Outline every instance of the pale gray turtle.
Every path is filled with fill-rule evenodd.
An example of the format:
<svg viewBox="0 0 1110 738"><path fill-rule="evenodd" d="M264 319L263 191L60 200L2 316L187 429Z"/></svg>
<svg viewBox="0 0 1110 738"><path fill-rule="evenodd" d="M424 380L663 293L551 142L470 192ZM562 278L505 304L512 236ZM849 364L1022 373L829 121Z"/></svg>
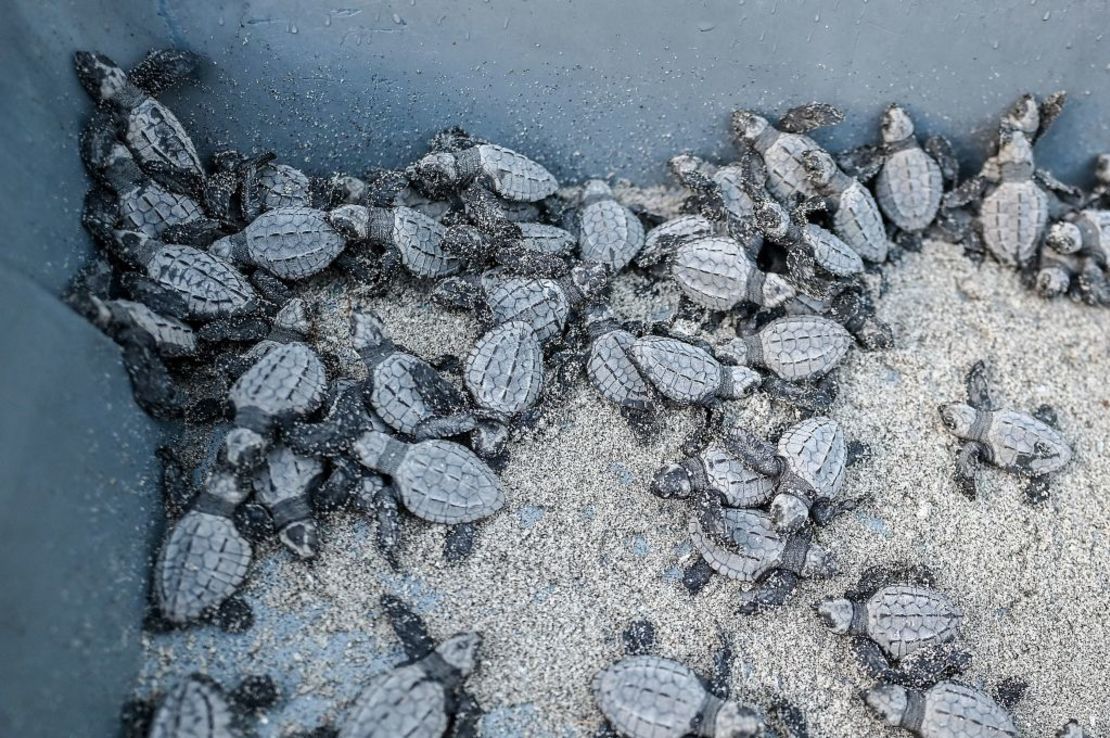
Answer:
<svg viewBox="0 0 1110 738"><path fill-rule="evenodd" d="M838 123L843 119L843 114L830 106L816 102L790 109L775 128L764 118L749 111L737 111L732 114L731 123L734 136L742 147L752 149L761 155L765 164L767 177L766 185L772 194L782 202L792 202L797 194L810 198L819 194L809 180L802 159L804 152L821 148L814 141L804 134L817 128Z"/></svg>
<svg viewBox="0 0 1110 738"><path fill-rule="evenodd" d="M735 338L715 350L716 355L733 363L765 368L781 378L790 381L808 380L822 377L836 367L846 354L852 342L850 334L840 323L817 315L788 315L769 322L756 333Z"/></svg>
<svg viewBox="0 0 1110 738"><path fill-rule="evenodd" d="M762 234L753 226L754 202L748 191L755 184L761 185L766 179L766 172L757 156L751 156L750 152L737 163L716 167L695 156L685 154L674 157L668 162L669 169L684 186L693 191L693 196L684 201L684 208L723 223L728 234L743 243L750 256L755 257L762 247Z"/></svg>
<svg viewBox="0 0 1110 738"><path fill-rule="evenodd" d="M477 143L472 139L464 142L453 151L437 151L427 155L412 166L409 173L413 183L433 197L443 197L475 180L506 200L520 202L536 202L554 194L558 187L558 182L544 167L523 155L504 147L488 143Z"/></svg>
<svg viewBox="0 0 1110 738"><path fill-rule="evenodd" d="M979 360L967 374L968 401L940 405L939 411L946 430L963 441L957 459L955 480L963 493L973 500L977 494L975 475L976 461L986 461L1004 470L1028 476L1029 482L1026 488L1026 499L1033 504L1047 499L1048 477L1065 466L1072 458L1072 451L1067 442L1055 427L1057 413L1047 405L1041 406L1032 416L1020 411L994 409L990 395L986 365Z"/></svg>
<svg viewBox="0 0 1110 738"><path fill-rule="evenodd" d="M277 163L270 163L258 169L256 181L256 192L254 198L259 207L259 213L282 208L297 207L310 207L312 203L312 182L304 172L289 165Z"/></svg>
<svg viewBox="0 0 1110 738"><path fill-rule="evenodd" d="M232 518L236 508L247 496L250 490L240 485L231 471L217 469L211 473L203 489L191 503L188 510L172 527L164 543L154 570L154 595L160 613L169 622L179 625L218 613L224 627L230 630L244 630L250 626L251 618L248 606L232 597L246 577L252 558L251 545L235 527Z"/></svg>
<svg viewBox="0 0 1110 738"><path fill-rule="evenodd" d="M328 213L328 221L348 238L379 243L393 250L403 267L417 277L439 277L453 274L461 268L462 262L456 257L446 252L443 247L447 231L440 223L417 211L404 206L388 207L368 207L360 205L343 205Z"/></svg>
<svg viewBox="0 0 1110 738"><path fill-rule="evenodd" d="M979 690L951 681L943 681L922 692L898 685L884 685L872 688L865 693L864 701L886 724L905 729L924 738L1017 738L1019 734L1008 712L998 702Z"/></svg>
<svg viewBox="0 0 1110 738"><path fill-rule="evenodd" d="M642 375L661 394L680 405L708 405L720 400L738 399L759 386L762 380L758 373L748 367L724 365L706 350L675 338L651 335L638 338L631 346L629 354Z"/></svg>
<svg viewBox="0 0 1110 738"><path fill-rule="evenodd" d="M642 376L632 357L632 347L637 339L633 334L623 328L606 308L598 308L587 317L587 329L591 342L586 361L586 373L591 382L604 398L626 410L640 412L647 411L655 397L650 384Z"/></svg>
<svg viewBox="0 0 1110 738"><path fill-rule="evenodd" d="M259 300L255 291L242 274L227 262L211 254L189 246L162 243L135 231L116 231L114 235L115 250L121 258L140 267L156 284L184 300L189 317L199 320L249 314L257 309Z"/></svg>
<svg viewBox="0 0 1110 738"><path fill-rule="evenodd" d="M738 426L729 430L725 440L727 446L754 470L775 480L778 492L770 507L775 527L787 531L799 530L810 517L822 525L854 506L855 501L841 499L840 493L848 460L848 453L842 430L836 421L822 415L800 421L782 433L775 448L750 431Z"/></svg>
<svg viewBox="0 0 1110 738"><path fill-rule="evenodd" d="M944 188L944 175L940 164L920 146L916 137L912 119L902 107L892 103L884 112L881 123L882 165L875 182L876 199L884 215L903 231L911 234L923 232L934 220L939 209Z"/></svg>
<svg viewBox="0 0 1110 738"><path fill-rule="evenodd" d="M1034 95L1027 93L1021 96L1006 112L1000 120L999 128L1001 132L1016 131L1021 132L1032 143L1036 143L1047 131L1056 118L1061 114L1066 103L1067 95L1066 91L1056 91L1039 102Z"/></svg>
<svg viewBox="0 0 1110 738"><path fill-rule="evenodd" d="M527 250L539 253L560 256L566 256L572 254L577 242L573 235L564 229L555 226L532 222L523 222L518 224L521 232L521 245Z"/></svg>
<svg viewBox="0 0 1110 738"><path fill-rule="evenodd" d="M318 541L318 535L309 504L309 495L323 475L323 466L317 459L298 455L286 445L276 445L267 455L266 460L253 480L253 485L256 498L270 513L274 527L278 530L279 540L291 551L302 559L315 558Z"/></svg>
<svg viewBox="0 0 1110 738"><path fill-rule="evenodd" d="M245 716L268 707L277 699L277 688L269 676L248 676L229 694L207 675L196 673L188 676L163 695L156 707L135 702L126 705L124 711L124 738L236 738L241 735Z"/></svg>
<svg viewBox="0 0 1110 738"><path fill-rule="evenodd" d="M755 471L721 443L711 442L702 450L676 464L668 464L655 473L650 492L662 498L690 499L708 490L721 496L723 506L734 508L757 508L767 503L777 494L774 480Z"/></svg>
<svg viewBox="0 0 1110 738"><path fill-rule="evenodd" d="M359 694L339 725L338 738L440 738L448 734L453 738L478 738L481 710L477 702L466 690L465 681L478 667L478 655L482 640L478 632L459 633L437 644L430 637L423 622L409 607L396 598L387 595L381 599L386 614L402 643L408 661L372 678Z"/></svg>
<svg viewBox="0 0 1110 738"><path fill-rule="evenodd" d="M1055 738L1094 738L1094 736L1082 728L1077 721L1071 720L1055 733Z"/></svg>
<svg viewBox="0 0 1110 738"><path fill-rule="evenodd" d="M971 654L958 645L963 614L948 596L936 590L932 572L923 567L898 567L892 570L872 569L867 571L858 585L841 598L826 598L815 606L824 624L833 633L852 637L856 656L868 676L881 682L921 688L958 675L971 665Z"/></svg>
<svg viewBox="0 0 1110 738"><path fill-rule="evenodd" d="M635 263L642 268L652 267L662 262L668 262L680 244L713 235L713 224L703 215L682 215L671 219L653 228L646 234L644 246L635 259Z"/></svg>
<svg viewBox="0 0 1110 738"><path fill-rule="evenodd" d="M803 152L802 160L811 184L825 200L828 208L832 213L832 224L834 233L865 260L877 263L885 262L889 249L889 243L881 214L872 195L860 181L844 173L829 154L823 150L817 149Z"/></svg>
<svg viewBox="0 0 1110 738"><path fill-rule="evenodd" d="M1045 240L1047 245L1061 254L1078 254L1094 259L1104 270L1110 262L1110 210L1088 208L1070 213L1050 226Z"/></svg>
<svg viewBox="0 0 1110 738"><path fill-rule="evenodd" d="M348 240L329 223L326 212L312 208L295 206L270 210L259 215L243 231L219 240L210 247L210 253L234 263L243 263L262 268L281 279L296 280L303 279L321 271L331 264L346 246Z"/></svg>
<svg viewBox="0 0 1110 738"><path fill-rule="evenodd" d="M997 157L998 173L997 183L985 196L980 206L977 223L983 242L996 259L1006 266L1024 267L1035 259L1043 237L1049 213L1049 199L1046 193L1034 178L1034 167L1032 147L1028 139L1020 132L1014 131L1003 135Z"/></svg>
<svg viewBox="0 0 1110 738"><path fill-rule="evenodd" d="M705 569L753 586L741 595L740 614L752 614L765 608L782 605L796 588L801 578L826 578L836 574L836 567L831 554L814 542L809 533L788 533L778 529L768 514L754 510L722 507L719 495L704 492L699 497L699 511L691 515L689 526L692 544L704 561ZM708 578L695 565L684 577L685 586L694 593Z"/></svg>
<svg viewBox="0 0 1110 738"><path fill-rule="evenodd" d="M161 184L180 192L198 192L204 181L205 174L194 144L176 117L171 111L140 88L110 58L98 53L79 51L74 56L76 73L83 87L101 108L85 136L103 135L96 129L113 131L131 150L140 167Z"/></svg>
<svg viewBox="0 0 1110 738"><path fill-rule="evenodd" d="M711 236L682 243L677 249L672 260L671 274L686 296L699 305L717 311L729 311L740 303L749 302L766 307L777 307L795 295L794 290L780 275L761 271L741 244L731 238Z"/></svg>
<svg viewBox="0 0 1110 738"><path fill-rule="evenodd" d="M511 321L493 327L477 341L466 359L463 376L467 387L477 404L483 411L484 436L493 436L503 441L507 433L507 424L533 406L539 398L544 383L543 349L529 323L522 321ZM493 455L504 444L496 441L491 448L483 449L484 455Z"/></svg>
<svg viewBox="0 0 1110 738"><path fill-rule="evenodd" d="M1069 214L1049 227L1044 242L1050 248L1042 250L1037 281L1038 288L1044 296L1051 297L1063 294L1073 287L1080 297L1090 304L1103 305L1110 304L1110 274L1107 269L1110 262L1110 210L1098 210L1089 208Z"/></svg>
<svg viewBox="0 0 1110 738"><path fill-rule="evenodd" d="M159 354L165 357L192 356L196 351L196 335L188 325L174 318L158 314L142 303L122 299L112 300L104 300L89 294L88 299L89 313L87 317L97 326L111 334L123 327L133 328L150 337Z"/></svg>
<svg viewBox="0 0 1110 738"><path fill-rule="evenodd" d="M594 179L586 182L582 196L583 205L579 213L579 254L583 260L608 265L616 274L631 262L644 244L644 228L636 215L616 200L609 185L603 181Z"/></svg>

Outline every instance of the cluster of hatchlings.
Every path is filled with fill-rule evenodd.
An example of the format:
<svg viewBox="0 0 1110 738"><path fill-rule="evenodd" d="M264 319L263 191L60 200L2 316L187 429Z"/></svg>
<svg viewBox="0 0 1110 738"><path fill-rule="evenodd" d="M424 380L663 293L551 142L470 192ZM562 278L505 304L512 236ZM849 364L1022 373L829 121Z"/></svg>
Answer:
<svg viewBox="0 0 1110 738"><path fill-rule="evenodd" d="M452 128L434 138L431 152L404 170L315 178L267 156L219 152L207 169L177 118L154 96L193 71L198 59L181 51L156 51L128 73L100 54L77 53L76 73L98 106L80 142L94 184L83 220L102 250L69 290L69 302L119 342L138 402L155 416L213 425L213 452L196 475L170 450L163 456L170 527L153 570L153 620L174 627L211 619L231 630L249 628L252 615L236 593L248 576L254 542L273 534L298 557L312 558L319 545L314 516L345 505L375 516L378 545L392 566L398 566L402 513L450 528L444 555L461 559L476 545L476 525L506 504L496 469L518 429L536 419L541 401L581 374L641 432L650 433L662 409L703 406L707 425L684 459L661 468L651 486L655 495L689 501L689 533L699 559L682 577L693 594L715 573L742 583L741 613L783 604L801 577L831 577L837 568L813 532L857 503L842 491L846 466L866 451L824 413L836 395L832 372L854 344L871 351L891 345L891 329L877 319L865 274L926 237L943 236L1023 271L1042 293L1110 304L1110 158L1099 159L1099 187L1086 196L1034 168L1033 145L1062 107L1063 97L1023 98L1000 121L997 151L976 177L958 183L958 165L942 138L919 143L906 110L892 105L882 115L881 142L833 157L805 134L843 116L816 102L790 111L777 124L746 110L731 116L738 160L719 166L685 154L671 160L670 170L690 194L681 216L669 220L624 206L605 182L591 179L570 198L543 166L520 154ZM830 631L853 637L863 670L878 683L863 698L881 719L929 738L1018 735L1007 709L1022 689L1011 683L997 699L955 680L971 661L959 642L960 611L923 568L868 573L855 589L816 608ZM728 654L711 681L655 653L652 625L638 621L624 634L629 655L596 675L593 694L612 731L627 737L805 735L804 716L784 701L757 710L728 699ZM411 661L372 680L336 729L343 737L477 735L481 710L464 686L477 661L479 635L464 633L437 644L405 603L387 597L382 604ZM400 279L422 280L440 307L473 310L486 330L463 360L426 361L394 342L379 316L363 309L351 317L349 341L366 366L366 379L338 376L311 341L315 307L299 296L298 285L324 271L375 288ZM1029 476L1029 500L1043 500L1046 479L1071 458L1049 407L1032 414L992 407L982 362L968 373L968 401L940 408L945 428L963 441L955 475L961 489L974 495L977 459ZM237 729L236 705L255 710L276 698L273 684L254 676L230 694L206 678L190 677L168 692L155 710L131 710L132 726L152 736L227 736ZM607 286L624 269L678 285L688 314L708 324L726 314L735 319L736 337L715 343L665 325L624 322L604 302ZM718 405L758 391L795 407L801 419L771 443L750 429L719 421ZM1073 723L1061 735L1084 735Z"/></svg>

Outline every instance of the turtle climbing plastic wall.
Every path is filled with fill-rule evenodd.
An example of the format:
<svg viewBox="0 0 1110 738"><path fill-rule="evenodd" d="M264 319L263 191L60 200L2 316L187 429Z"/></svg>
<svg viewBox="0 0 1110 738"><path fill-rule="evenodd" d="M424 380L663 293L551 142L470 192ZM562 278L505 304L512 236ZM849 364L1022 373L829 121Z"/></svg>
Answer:
<svg viewBox="0 0 1110 738"><path fill-rule="evenodd" d="M700 2L456 0L345 1L340 7L283 0L190 3L183 0L92 0L76 3L7 0L0 30L0 206L5 238L0 253L0 409L0 500L0 576L6 584L0 597L0 735L109 734L138 664L138 633L148 557L159 507L151 477L158 429L135 408L113 344L53 299L90 249L78 217L86 182L73 141L89 107L69 64L74 48L98 48L127 65L151 47L181 44L212 58L200 84L166 96L206 153L221 145L274 147L281 158L311 171L395 164L412 158L433 130L452 122L536 156L563 179L616 174L644 183L664 179L664 159L686 145L705 155L728 155L727 111L737 105L776 112L805 99L826 99L849 111L846 122L817 136L835 148L873 139L878 112L891 99L906 104L924 134L942 132L960 143L965 166L977 164L990 125L1020 91L1071 90L1070 106L1038 150L1038 159L1063 178L1083 182L1094 149L1109 137L1110 93L1104 1L968 4L959 0L927 2L738 0Z"/></svg>

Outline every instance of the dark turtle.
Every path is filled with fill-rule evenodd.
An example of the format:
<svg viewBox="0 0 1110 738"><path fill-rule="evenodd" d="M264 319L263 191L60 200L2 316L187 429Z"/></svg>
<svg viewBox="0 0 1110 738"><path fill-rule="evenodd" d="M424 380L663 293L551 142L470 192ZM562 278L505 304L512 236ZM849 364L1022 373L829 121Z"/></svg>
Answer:
<svg viewBox="0 0 1110 738"><path fill-rule="evenodd" d="M402 265L410 272L419 277L441 277L455 273L463 265L459 259L444 250L444 241L447 231L441 224L417 211L403 206L389 207L367 207L360 205L343 205L328 213L328 221L348 238L379 243L394 250Z"/></svg>
<svg viewBox="0 0 1110 738"><path fill-rule="evenodd" d="M579 213L579 254L583 260L608 265L616 274L631 262L644 244L644 229L636 215L616 200L609 186L603 181L594 179L586 182L582 196L583 205Z"/></svg>
<svg viewBox="0 0 1110 738"><path fill-rule="evenodd" d="M131 703L125 709L124 738L233 738L240 735L246 715L271 706L277 697L277 687L269 676L250 676L243 679L235 689L227 693L207 675L195 673L182 680L173 688L164 694L156 707ZM146 713L143 718L136 720L141 711Z"/></svg>
<svg viewBox="0 0 1110 738"><path fill-rule="evenodd" d="M879 264L887 259L889 244L882 216L872 195L860 181L843 173L830 154L822 150L811 150L803 153L802 160L811 184L825 200L828 208L832 213L832 226L835 233L862 258Z"/></svg>
<svg viewBox="0 0 1110 738"><path fill-rule="evenodd" d="M761 377L749 367L725 365L704 349L676 338L650 335L637 339L628 350L633 362L645 379L664 396L681 405L709 405L719 400L738 399L760 385Z"/></svg>
<svg viewBox="0 0 1110 738"><path fill-rule="evenodd" d="M635 259L636 265L645 268L668 261L682 243L710 236L713 232L713 225L705 216L693 214L675 217L653 228L646 234L644 246Z"/></svg>
<svg viewBox="0 0 1110 738"><path fill-rule="evenodd" d="M122 299L104 300L89 294L87 304L88 310L86 314L90 321L111 335L116 335L119 331L131 329L142 333L149 337L159 354L169 358L194 355L197 347L196 335L188 325L174 318L161 315L141 303Z"/></svg>
<svg viewBox="0 0 1110 738"><path fill-rule="evenodd" d="M780 275L761 271L741 244L731 238L711 236L682 243L676 250L671 263L671 274L685 295L699 305L718 311L729 311L739 304L748 302L767 307L778 307L794 295L794 290Z"/></svg>
<svg viewBox="0 0 1110 738"><path fill-rule="evenodd" d="M245 230L219 240L210 247L210 253L233 263L244 263L264 269L280 279L297 280L306 278L327 268L346 247L347 241L328 221L327 213L313 208L295 206L270 210L261 214L249 224Z"/></svg>
<svg viewBox="0 0 1110 738"><path fill-rule="evenodd" d="M470 139L463 141L452 151L441 150L429 154L410 167L409 176L415 185L433 197L442 197L476 180L506 200L521 202L537 202L553 194L558 187L557 181L544 167L532 160L507 148Z"/></svg>
<svg viewBox="0 0 1110 738"><path fill-rule="evenodd" d="M301 559L315 558L318 542L317 532L309 504L309 496L323 475L323 466L317 459L298 455L285 445L278 445L271 449L253 482L254 492L258 501L267 508L282 543Z"/></svg>
<svg viewBox="0 0 1110 738"><path fill-rule="evenodd" d="M864 697L866 704L888 725L903 728L924 738L1016 738L1019 734L1008 712L992 698L979 690L951 681L943 681L922 692L898 685L882 685L868 690Z"/></svg>
<svg viewBox="0 0 1110 738"><path fill-rule="evenodd" d="M960 674L970 666L971 654L958 646L962 612L948 597L936 590L932 573L922 567L903 567L888 571L880 569L869 570L857 587L840 598L828 598L817 604L816 609L826 627L836 634L853 637L855 653L867 675L882 682L920 688Z"/></svg>
<svg viewBox="0 0 1110 738"><path fill-rule="evenodd" d="M1056 413L1050 406L1043 406L1032 416L1019 411L994 409L990 395L986 365L979 360L967 374L968 402L941 405L939 411L946 430L963 441L957 459L955 478L962 492L973 500L976 496L975 465L981 459L1007 471L1018 473L1030 477L1026 492L1027 500L1034 503L1043 501L1047 496L1048 476L1064 467L1072 457L1072 451L1066 441L1055 427Z"/></svg>
<svg viewBox="0 0 1110 738"><path fill-rule="evenodd" d="M737 337L714 350L718 357L734 363L766 368L782 379L794 381L815 379L825 375L836 367L846 354L851 344L851 337L845 328L835 321L816 315L792 315L778 318L766 324L757 333Z"/></svg>

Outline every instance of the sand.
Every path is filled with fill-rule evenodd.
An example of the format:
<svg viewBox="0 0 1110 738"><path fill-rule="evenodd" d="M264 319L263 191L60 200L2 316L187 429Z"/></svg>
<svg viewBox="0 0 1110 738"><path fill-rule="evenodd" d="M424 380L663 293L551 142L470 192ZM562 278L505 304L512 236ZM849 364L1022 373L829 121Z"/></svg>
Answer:
<svg viewBox="0 0 1110 738"><path fill-rule="evenodd" d="M228 636L206 626L147 638L142 694L199 668L229 685L243 672L272 674L284 696L256 728L260 736L281 736L340 718L363 682L403 658L376 604L382 592L397 592L415 604L437 636L475 627L484 633L483 662L469 683L487 712L483 736L590 737L601 723L589 690L594 673L622 655L620 632L634 618L647 618L657 626L658 652L707 673L722 637L733 644L735 697L759 705L779 693L805 710L814 738L906 735L879 727L856 695L868 683L853 661L848 642L823 630L810 605L819 598L844 592L864 567L904 560L931 565L941 587L966 611L965 640L976 659L965 680L989 689L1011 675L1027 680L1030 688L1013 714L1023 736L1048 736L1073 717L1098 734L1110 734L1110 514L1108 441L1110 437L1110 313L1062 301L1046 302L1024 289L1015 275L991 263L976 268L950 244L932 243L885 270L886 289L878 311L896 330L896 348L881 353L852 352L840 369L841 393L829 413L851 438L869 443L874 455L848 470L846 492L866 498L859 508L820 532L819 541L838 556L843 573L830 581L806 582L785 607L752 618L735 614L740 585L718 576L694 598L676 580L690 560L685 502L659 500L647 492L651 476L662 464L679 458L678 446L696 425L696 410L671 410L660 436L645 444L583 378L515 443L503 476L509 507L482 525L473 557L451 566L441 556L445 529L404 519L403 572L392 572L373 546L373 523L351 513L324 520L320 559L306 565L272 544L260 552L245 594L256 611L257 626L242 636ZM1045 402L1054 405L1076 458L1055 481L1049 503L1033 508L1023 501L1023 480L991 469L981 471L979 500L963 498L949 479L957 445L938 421L937 404L962 398L964 371L977 358L989 361L997 400L1028 411ZM378 310L398 339L426 357L466 353L479 331L471 316L435 311L422 288L398 289L386 297L364 298L330 285L317 292L329 316L321 345L343 357L341 318L355 301ZM673 288L626 275L614 287L612 303L630 318L668 314L677 301ZM758 394L726 405L730 415L772 439L797 416Z"/></svg>

